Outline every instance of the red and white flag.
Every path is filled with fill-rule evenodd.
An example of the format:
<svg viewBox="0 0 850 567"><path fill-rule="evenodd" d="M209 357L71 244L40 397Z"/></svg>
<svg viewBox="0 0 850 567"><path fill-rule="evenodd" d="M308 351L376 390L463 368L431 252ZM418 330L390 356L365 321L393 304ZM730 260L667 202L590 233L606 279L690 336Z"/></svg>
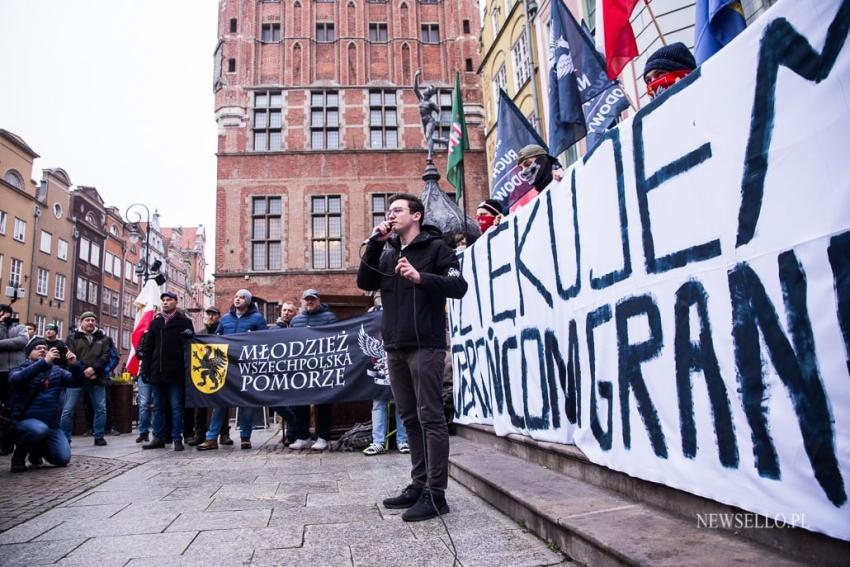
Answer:
<svg viewBox="0 0 850 567"><path fill-rule="evenodd" d="M145 284L134 303L136 310L134 329L131 336L131 350L128 359L127 366L127 370L134 377L138 375L140 365L140 361L136 355L136 350L142 337L149 327L152 320L156 314L160 309L161 301L160 297L161 293L160 287L153 278Z"/></svg>
<svg viewBox="0 0 850 567"><path fill-rule="evenodd" d="M635 37L630 21L631 14L638 0L598 0L596 14L596 40L598 46L605 56L608 78L615 80L627 63L638 55L638 51Z"/></svg>

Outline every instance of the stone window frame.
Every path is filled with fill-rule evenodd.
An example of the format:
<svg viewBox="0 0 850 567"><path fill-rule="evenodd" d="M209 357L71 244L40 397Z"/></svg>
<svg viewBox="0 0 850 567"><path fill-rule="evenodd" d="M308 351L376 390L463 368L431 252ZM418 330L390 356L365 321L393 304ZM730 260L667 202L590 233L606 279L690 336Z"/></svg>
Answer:
<svg viewBox="0 0 850 567"><path fill-rule="evenodd" d="M251 197L250 210L250 229L251 233L250 246L250 263L252 271L279 271L283 269L283 251L282 247L283 227L283 197L279 195L255 195ZM277 238L273 237L274 220L277 220Z"/></svg>
<svg viewBox="0 0 850 567"><path fill-rule="evenodd" d="M340 142L340 94L338 90L311 90L310 95L310 150L338 150L342 149Z"/></svg>
<svg viewBox="0 0 850 567"><path fill-rule="evenodd" d="M398 132L399 128L398 94L395 89L370 89L368 93L369 113L369 149L399 149L399 144ZM380 139L380 144L375 143L376 134Z"/></svg>
<svg viewBox="0 0 850 567"><path fill-rule="evenodd" d="M282 102L283 94L281 90L263 90L254 92L254 103L252 111L252 137L253 151L260 152L282 151L283 147L283 106Z"/></svg>
<svg viewBox="0 0 850 567"><path fill-rule="evenodd" d="M322 195L310 195L310 234L311 248L310 252L311 262L311 268L315 270L331 270L344 268L344 260L342 216L342 194L324 194ZM337 228L336 232L332 231L334 223ZM316 254L321 249L322 257ZM332 263L332 257L339 261ZM317 232L317 226L321 230Z"/></svg>
<svg viewBox="0 0 850 567"><path fill-rule="evenodd" d="M420 40L422 44L436 45L440 43L440 35L439 24L435 22L425 22L420 25Z"/></svg>

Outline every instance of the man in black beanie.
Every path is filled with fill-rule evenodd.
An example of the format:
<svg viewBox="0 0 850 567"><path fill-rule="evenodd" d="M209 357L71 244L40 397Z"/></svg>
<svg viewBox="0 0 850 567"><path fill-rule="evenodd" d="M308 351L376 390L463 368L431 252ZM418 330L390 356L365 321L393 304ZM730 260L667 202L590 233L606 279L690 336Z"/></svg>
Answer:
<svg viewBox="0 0 850 567"><path fill-rule="evenodd" d="M649 56L643 74L647 88L647 92L650 98L654 98L670 88L677 82L686 76L696 68L695 58L684 44L679 42L661 47Z"/></svg>

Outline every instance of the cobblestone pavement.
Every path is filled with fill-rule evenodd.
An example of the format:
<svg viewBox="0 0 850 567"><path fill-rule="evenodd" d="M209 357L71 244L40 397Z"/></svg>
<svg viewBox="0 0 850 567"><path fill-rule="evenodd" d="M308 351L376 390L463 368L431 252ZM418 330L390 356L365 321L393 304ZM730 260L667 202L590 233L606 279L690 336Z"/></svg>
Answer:
<svg viewBox="0 0 850 567"><path fill-rule="evenodd" d="M254 450L242 452L237 446L204 453L189 448L181 454L168 450L141 451L130 434L110 439L108 448L87 446L85 437L74 441L76 469L24 472L18 492L23 497L52 487L58 477L74 474L100 461L134 467L86 491L56 499L57 506L0 534L0 565L7 567L40 565L155 566L301 565L320 566L451 566L454 560L448 535L439 519L411 524L401 522L400 511L386 510L380 503L385 496L394 495L409 482L409 456L394 453L368 458L358 453L296 453L283 449L269 431L254 432ZM452 480L447 495L452 510L444 518L462 567L565 565L564 557ZM9 480L7 459L0 483Z"/></svg>
<svg viewBox="0 0 850 567"><path fill-rule="evenodd" d="M0 533L36 516L135 466L134 463L119 460L78 456L74 458L67 468L61 469L49 466L39 467L26 474L11 474L10 469L10 456L0 457Z"/></svg>

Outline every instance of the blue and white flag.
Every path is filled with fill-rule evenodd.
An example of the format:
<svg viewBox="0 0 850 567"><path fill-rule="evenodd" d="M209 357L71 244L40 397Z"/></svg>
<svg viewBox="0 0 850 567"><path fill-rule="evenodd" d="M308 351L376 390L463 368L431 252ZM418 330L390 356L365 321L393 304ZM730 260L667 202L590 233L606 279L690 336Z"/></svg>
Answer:
<svg viewBox="0 0 850 567"><path fill-rule="evenodd" d="M628 106L628 101L618 82L609 80L606 70L605 60L597 50L590 35L581 27L561 0L553 0L552 5L552 22L550 42L549 67L550 86L549 91L549 144L553 155L558 155L574 144L586 134L588 138L588 149L593 147L600 136Z"/></svg>
<svg viewBox="0 0 850 567"><path fill-rule="evenodd" d="M499 95L498 122L493 175L492 180L491 198L500 202L505 210L509 207L508 198L513 194L517 199L533 187L519 175L521 168L516 165L519 150L529 144L539 144L546 149L546 144L525 117L513 103L505 91L500 88Z"/></svg>

